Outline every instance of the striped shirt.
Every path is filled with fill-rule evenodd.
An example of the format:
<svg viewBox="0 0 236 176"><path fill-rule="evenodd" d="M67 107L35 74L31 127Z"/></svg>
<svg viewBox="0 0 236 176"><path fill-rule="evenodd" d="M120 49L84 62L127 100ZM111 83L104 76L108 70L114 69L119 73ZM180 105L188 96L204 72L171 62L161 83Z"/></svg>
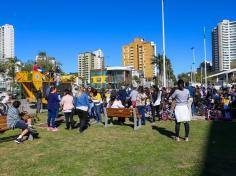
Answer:
<svg viewBox="0 0 236 176"><path fill-rule="evenodd" d="M10 107L7 114L7 123L9 128L14 128L17 122L21 120L20 116L19 115L19 110L17 108L11 107Z"/></svg>

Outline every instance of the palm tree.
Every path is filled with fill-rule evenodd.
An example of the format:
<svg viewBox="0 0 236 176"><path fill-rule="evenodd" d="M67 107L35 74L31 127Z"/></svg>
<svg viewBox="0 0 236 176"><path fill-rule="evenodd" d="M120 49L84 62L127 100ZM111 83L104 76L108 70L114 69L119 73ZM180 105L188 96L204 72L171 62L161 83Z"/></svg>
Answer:
<svg viewBox="0 0 236 176"><path fill-rule="evenodd" d="M16 68L21 68L22 66L17 62L21 61L16 57L12 58L8 58L6 62L4 63L6 68L6 74L12 79L12 83L11 88L13 88L16 86L15 81L16 72ZM12 90L14 89L10 89Z"/></svg>
<svg viewBox="0 0 236 176"><path fill-rule="evenodd" d="M154 65L156 65L159 71L159 76L163 75L163 56L160 54L157 55L159 56L154 56L152 63ZM167 74L167 78L172 80L174 81L176 80L173 70L172 65L170 59L166 57L166 66Z"/></svg>
<svg viewBox="0 0 236 176"><path fill-rule="evenodd" d="M6 66L5 62L1 62L3 63L0 63L0 74L3 75L5 74L7 70L7 66Z"/></svg>
<svg viewBox="0 0 236 176"><path fill-rule="evenodd" d="M47 56L45 51L40 51L38 54L39 57L42 58L46 57Z"/></svg>

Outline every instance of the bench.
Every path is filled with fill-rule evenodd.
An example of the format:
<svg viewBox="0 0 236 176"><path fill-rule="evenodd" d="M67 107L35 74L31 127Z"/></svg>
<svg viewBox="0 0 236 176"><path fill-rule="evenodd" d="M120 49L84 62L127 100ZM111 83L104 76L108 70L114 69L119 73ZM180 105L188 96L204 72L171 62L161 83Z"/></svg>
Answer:
<svg viewBox="0 0 236 176"><path fill-rule="evenodd" d="M7 124L7 117L5 116L0 116L0 132L4 132L10 129L8 127Z"/></svg>
<svg viewBox="0 0 236 176"><path fill-rule="evenodd" d="M11 129L9 127L8 129L7 121L7 117L5 116L0 116L0 133L4 133L6 131ZM32 140L36 137L37 139L38 135L37 131L35 132L34 133L35 136L33 136L32 130L29 134L28 132L28 140ZM24 116L27 117L27 115Z"/></svg>
<svg viewBox="0 0 236 176"><path fill-rule="evenodd" d="M113 117L124 118L133 118L134 120L134 130L135 130L141 127L141 120L140 116L137 112L135 108L130 109L128 108L104 108L105 122L105 128L108 127L108 119Z"/></svg>

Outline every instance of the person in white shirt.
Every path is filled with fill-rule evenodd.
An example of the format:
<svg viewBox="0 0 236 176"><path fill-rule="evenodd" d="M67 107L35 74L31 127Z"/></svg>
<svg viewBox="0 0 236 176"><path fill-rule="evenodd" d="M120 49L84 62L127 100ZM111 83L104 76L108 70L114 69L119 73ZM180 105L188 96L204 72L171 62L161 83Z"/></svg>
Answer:
<svg viewBox="0 0 236 176"><path fill-rule="evenodd" d="M72 95L71 97L71 92L67 89L66 88L64 95L61 100L60 103L61 106L65 116L66 124L66 130L73 129L74 129L74 125L75 123L73 119L73 112L74 106L73 102L74 100Z"/></svg>
<svg viewBox="0 0 236 176"><path fill-rule="evenodd" d="M4 112L2 113L6 114L8 110L8 103L10 102L10 98L8 94L6 93L5 92L4 97L1 102L3 106L4 110L3 108Z"/></svg>
<svg viewBox="0 0 236 176"><path fill-rule="evenodd" d="M109 108L125 108L120 100L119 100L115 97L110 97L110 100L107 106Z"/></svg>
<svg viewBox="0 0 236 176"><path fill-rule="evenodd" d="M5 104L9 103L10 97L9 98L8 94L4 94L4 99L3 97L2 103Z"/></svg>
<svg viewBox="0 0 236 176"><path fill-rule="evenodd" d="M161 90L160 92L159 88L155 87L153 87L151 91L151 101L152 117L152 123L155 123L156 117L157 115L158 119L160 119L159 115L159 111L161 102Z"/></svg>
<svg viewBox="0 0 236 176"><path fill-rule="evenodd" d="M117 100L117 96L114 96L114 95L110 97L110 100L107 105L107 108L125 108L122 103L118 98ZM112 126L113 122L112 124L113 118L110 118L110 120L109 124L111 124Z"/></svg>
<svg viewBox="0 0 236 176"><path fill-rule="evenodd" d="M175 114L176 120L175 130L176 132L176 141L180 141L179 134L180 129L180 125L183 121L185 128L185 141L188 141L189 131L189 121L191 120L190 117L190 111L188 107L188 102L190 95L189 90L184 88L184 82L183 80L179 80L178 83L178 89L176 89L174 93L170 97L176 100Z"/></svg>
<svg viewBox="0 0 236 176"><path fill-rule="evenodd" d="M136 107L136 103L138 91L137 91L135 87L131 92L130 94L130 98L132 103L132 107L135 108Z"/></svg>

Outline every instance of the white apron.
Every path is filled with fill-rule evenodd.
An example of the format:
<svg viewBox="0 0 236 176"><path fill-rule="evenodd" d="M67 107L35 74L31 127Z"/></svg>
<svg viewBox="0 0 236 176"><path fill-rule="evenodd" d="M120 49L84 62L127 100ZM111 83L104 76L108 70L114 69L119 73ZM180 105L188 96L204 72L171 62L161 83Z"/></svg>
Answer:
<svg viewBox="0 0 236 176"><path fill-rule="evenodd" d="M191 120L190 116L190 112L188 106L189 105L177 105L175 109L175 112L176 120L178 123L181 122L187 122Z"/></svg>

